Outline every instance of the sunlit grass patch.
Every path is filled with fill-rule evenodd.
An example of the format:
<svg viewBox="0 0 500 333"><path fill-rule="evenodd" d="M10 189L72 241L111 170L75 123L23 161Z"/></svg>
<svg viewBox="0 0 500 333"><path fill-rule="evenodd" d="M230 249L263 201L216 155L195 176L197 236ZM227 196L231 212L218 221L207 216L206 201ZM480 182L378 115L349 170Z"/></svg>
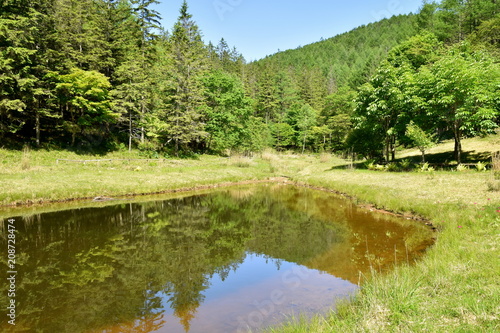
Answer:
<svg viewBox="0 0 500 333"><path fill-rule="evenodd" d="M252 158L241 155L235 155L230 157L230 165L242 168L248 168L254 165L256 165L255 164Z"/></svg>
<svg viewBox="0 0 500 333"><path fill-rule="evenodd" d="M420 172L384 172L365 170L345 170L349 162L333 156L322 162L321 155L306 155L268 152L262 156L250 158L243 156L227 158L212 156L201 156L195 160L168 159L161 161L131 161L141 157L135 153L115 153L104 156L80 155L71 152L34 150L29 151L29 168L22 169L23 151L0 150L0 202L4 204L33 202L74 198L90 198L101 195L110 196L158 192L167 190L282 176L295 181L339 191L353 197L357 204L368 203L375 207L399 213L424 217L436 228L436 242L419 262L410 267L405 265L388 274L378 275L371 279L363 279L362 293L351 302L338 306L338 312L327 316L319 316L310 320L295 318L294 323L272 329L273 332L416 332L424 331L437 332L461 331L466 332L496 332L500 326L498 266L500 268L500 190L490 190L489 182L494 180L500 183L500 176L496 176L495 171L500 175L500 165L495 169L495 158L491 169L479 173L473 168L466 172L446 171ZM127 157L131 159L101 163L56 163L55 159L119 159ZM408 219L408 223L423 223Z"/></svg>

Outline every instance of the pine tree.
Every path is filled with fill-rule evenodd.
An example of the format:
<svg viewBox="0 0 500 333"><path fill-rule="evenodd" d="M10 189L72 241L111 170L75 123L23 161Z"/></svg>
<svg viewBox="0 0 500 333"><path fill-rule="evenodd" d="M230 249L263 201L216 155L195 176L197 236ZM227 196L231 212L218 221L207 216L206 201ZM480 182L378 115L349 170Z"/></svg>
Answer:
<svg viewBox="0 0 500 333"><path fill-rule="evenodd" d="M258 116L262 118L267 125L274 122L278 113L279 103L278 99L277 88L274 75L275 71L270 66L266 66L262 71L258 78L257 89L257 108L256 112Z"/></svg>
<svg viewBox="0 0 500 333"><path fill-rule="evenodd" d="M3 1L0 13L0 74L0 135L5 143L7 137L15 138L18 134L25 138L31 137L34 129L35 135L35 144L40 146L41 121L46 118L53 118L54 114L48 109L47 104L50 94L44 81L44 77L52 64L50 48L53 47L51 37L53 26L50 18L52 7L50 2L40 1L10 1Z"/></svg>
<svg viewBox="0 0 500 333"><path fill-rule="evenodd" d="M132 4L134 5L133 10L136 16L141 31L139 60L143 73L148 72L150 63L148 60L151 47L151 42L155 40L158 36L156 32L160 27L160 16L158 12L149 7L160 2L156 0L132 0ZM145 143L145 126L148 101L146 94L142 93L140 97L140 121L141 125L140 132L140 139L141 143ZM145 83L145 79L141 81Z"/></svg>
<svg viewBox="0 0 500 333"><path fill-rule="evenodd" d="M156 22L159 18L156 12L149 13L145 2L137 3L135 8L126 1L121 1L115 5L111 22L115 28L110 37L113 41L113 51L117 64L113 74L113 79L115 86L111 93L114 99L115 110L121 114L120 127L126 128L128 139L128 147L130 151L135 139L144 144L146 134L148 106L151 105L150 93L151 83L151 68L155 61L156 56L154 44L159 35L153 30L157 28Z"/></svg>
<svg viewBox="0 0 500 333"><path fill-rule="evenodd" d="M204 128L204 111L206 107L204 97L204 88L202 80L207 71L208 62L207 52L198 27L192 19L192 15L188 13L188 6L185 0L180 10L180 14L169 40L172 63L171 81L169 95L166 102L168 106L164 120L168 125L167 140L173 140L175 145L175 154L179 154L180 149L187 150L194 144L202 142L207 135Z"/></svg>

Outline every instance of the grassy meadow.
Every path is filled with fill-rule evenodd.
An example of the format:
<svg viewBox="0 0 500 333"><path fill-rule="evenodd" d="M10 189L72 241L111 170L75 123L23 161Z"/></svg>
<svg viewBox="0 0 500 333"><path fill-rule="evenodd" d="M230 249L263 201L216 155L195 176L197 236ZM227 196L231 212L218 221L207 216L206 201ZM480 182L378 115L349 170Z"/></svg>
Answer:
<svg viewBox="0 0 500 333"><path fill-rule="evenodd" d="M400 266L390 273L383 275L376 274L363 284L358 295L327 316L319 316L311 320L293 319L282 327L272 328L269 332L499 332L500 327L500 165L497 175L491 170L478 171L474 168L442 171L406 172L370 171L328 154L315 155L279 154L268 151L250 158L241 156L227 158L201 155L198 159L134 160L142 158L138 153L119 152L101 156L90 156L61 151L12 151L0 149L0 216L48 208L50 202L81 199L74 204L85 204L98 196L115 197L201 187L233 182L254 181L285 177L289 180L339 191L353 197L357 203L404 214L420 216L430 221L437 230L437 242L416 265ZM499 136L464 143L464 150L473 147L469 156L482 156L483 161L491 151L500 150ZM419 160L419 151L399 151L398 157ZM431 160L439 154L449 154L448 148L442 145L429 152ZM86 160L97 159L115 159L110 161L80 163L65 161L56 163L56 159Z"/></svg>

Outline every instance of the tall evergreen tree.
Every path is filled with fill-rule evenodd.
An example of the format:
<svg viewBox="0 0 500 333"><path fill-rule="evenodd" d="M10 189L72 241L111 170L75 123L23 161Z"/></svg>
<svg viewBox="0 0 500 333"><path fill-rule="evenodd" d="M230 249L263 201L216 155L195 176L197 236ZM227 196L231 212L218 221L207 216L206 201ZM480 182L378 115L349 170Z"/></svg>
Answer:
<svg viewBox="0 0 500 333"><path fill-rule="evenodd" d="M160 15L157 11L150 8L150 6L160 3L156 0L132 0L133 10L136 16L141 31L140 44L140 52L138 60L142 69L143 73L148 72L150 62L148 61L151 49L151 42L155 40L158 36L157 31L160 27ZM148 112L148 104L149 102L145 91L142 91L140 98L140 139L142 144L145 140L145 133L146 112ZM145 84L147 80L140 80Z"/></svg>
<svg viewBox="0 0 500 333"><path fill-rule="evenodd" d="M128 140L128 147L130 151L135 140L143 143L145 139L147 112L151 104L150 89L152 87L151 68L156 61L155 41L158 37L156 23L159 19L156 12L149 12L146 2L136 3L136 8L124 0L115 5L113 23L115 30L111 37L114 41L113 48L117 62L117 66L113 72L114 89L111 93L114 98L116 111L122 115L120 125L126 129Z"/></svg>
<svg viewBox="0 0 500 333"><path fill-rule="evenodd" d="M61 70L69 70L70 68L77 67L86 70L96 70L104 72L112 66L113 61L110 40L108 37L107 13L108 5L102 0L56 0L54 17L57 31L56 35L59 43L60 51L58 58L62 66Z"/></svg>
<svg viewBox="0 0 500 333"><path fill-rule="evenodd" d="M14 138L18 135L31 138L34 131L35 144L40 146L41 120L55 116L47 106L50 93L43 78L50 69L53 61L50 56L53 47L51 37L54 29L51 18L52 12L51 2L41 1L15 1L5 0L1 2L0 22L0 135L5 143L8 137Z"/></svg>
<svg viewBox="0 0 500 333"><path fill-rule="evenodd" d="M166 102L167 107L164 121L169 125L166 132L167 140L173 140L176 154L182 149L187 150L190 146L202 142L207 135L205 131L204 114L206 106L204 97L205 91L202 79L207 72L208 63L207 51L202 39L200 30L188 12L188 6L185 0L180 8L180 15L174 27L169 41L172 58L171 86Z"/></svg>

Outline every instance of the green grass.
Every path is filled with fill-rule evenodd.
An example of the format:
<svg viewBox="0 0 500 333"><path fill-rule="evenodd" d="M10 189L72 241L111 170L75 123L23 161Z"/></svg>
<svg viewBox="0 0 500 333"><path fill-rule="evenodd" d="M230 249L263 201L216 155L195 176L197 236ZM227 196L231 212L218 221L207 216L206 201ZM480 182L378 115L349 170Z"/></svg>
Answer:
<svg viewBox="0 0 500 333"><path fill-rule="evenodd" d="M470 138L462 140L462 163L476 163L480 161L487 162L491 162L491 152L500 151L500 134L484 136L482 137ZM447 140L431 148L426 151L426 160L434 163L453 162L454 140ZM398 159L410 158L416 162L421 161L421 152L417 149L406 149L398 152L397 157Z"/></svg>
<svg viewBox="0 0 500 333"><path fill-rule="evenodd" d="M203 156L194 160L120 160L101 162L78 163L62 161L56 164L56 159L75 159L79 160L100 159L137 159L142 157L136 154L111 154L101 157L76 155L71 153L59 152L33 151L27 153L0 150L0 205L17 205L29 203L42 203L75 198L92 198L98 196L123 196L135 194L160 192L175 189L254 179L263 179L271 175L268 164L264 162L247 161L241 158L220 158L209 156Z"/></svg>
<svg viewBox="0 0 500 333"><path fill-rule="evenodd" d="M293 154L275 154L268 152L254 158L236 157L228 159L202 155L198 160L126 161L80 164L55 162L56 158L92 159L96 157L75 155L67 152L47 152L43 151L19 152L0 150L0 201L3 205L55 201L70 198L90 198L101 195L114 197L130 194L158 192L181 188L186 188L247 180L257 180L283 176L295 181L340 191L354 197L357 203L366 204L404 214L415 214L429 219L438 230L436 243L417 264L399 267L387 274L375 274L364 283L359 293L352 301L338 306L336 312L308 320L301 318L269 331L274 332L496 332L500 330L500 191L492 191L488 184L492 179L493 171L478 172L472 169L464 172L448 171L420 172L388 172L348 169L344 160L331 156L304 156ZM19 209L32 212L36 209L59 209L56 204L21 208L9 207L0 208L0 216L6 216ZM99 158L138 158L138 154L116 153ZM74 203L80 205L96 205L88 200Z"/></svg>
<svg viewBox="0 0 500 333"><path fill-rule="evenodd" d="M305 324L303 319L269 330L274 332L500 332L500 191L488 191L487 183L491 178L491 171L479 172L472 170L465 172L397 173L362 170L342 170L337 167L329 168L317 163L307 164L304 160L302 169L293 176L294 180L334 189L354 196L359 203L369 203L381 208L405 214L416 214L431 220L434 226L439 230L437 242L415 266L401 266L385 276L376 274L363 285L360 292L352 302L339 306L338 311L326 317L318 317ZM290 161L281 163L281 168L290 168ZM277 161L275 168L281 169Z"/></svg>

